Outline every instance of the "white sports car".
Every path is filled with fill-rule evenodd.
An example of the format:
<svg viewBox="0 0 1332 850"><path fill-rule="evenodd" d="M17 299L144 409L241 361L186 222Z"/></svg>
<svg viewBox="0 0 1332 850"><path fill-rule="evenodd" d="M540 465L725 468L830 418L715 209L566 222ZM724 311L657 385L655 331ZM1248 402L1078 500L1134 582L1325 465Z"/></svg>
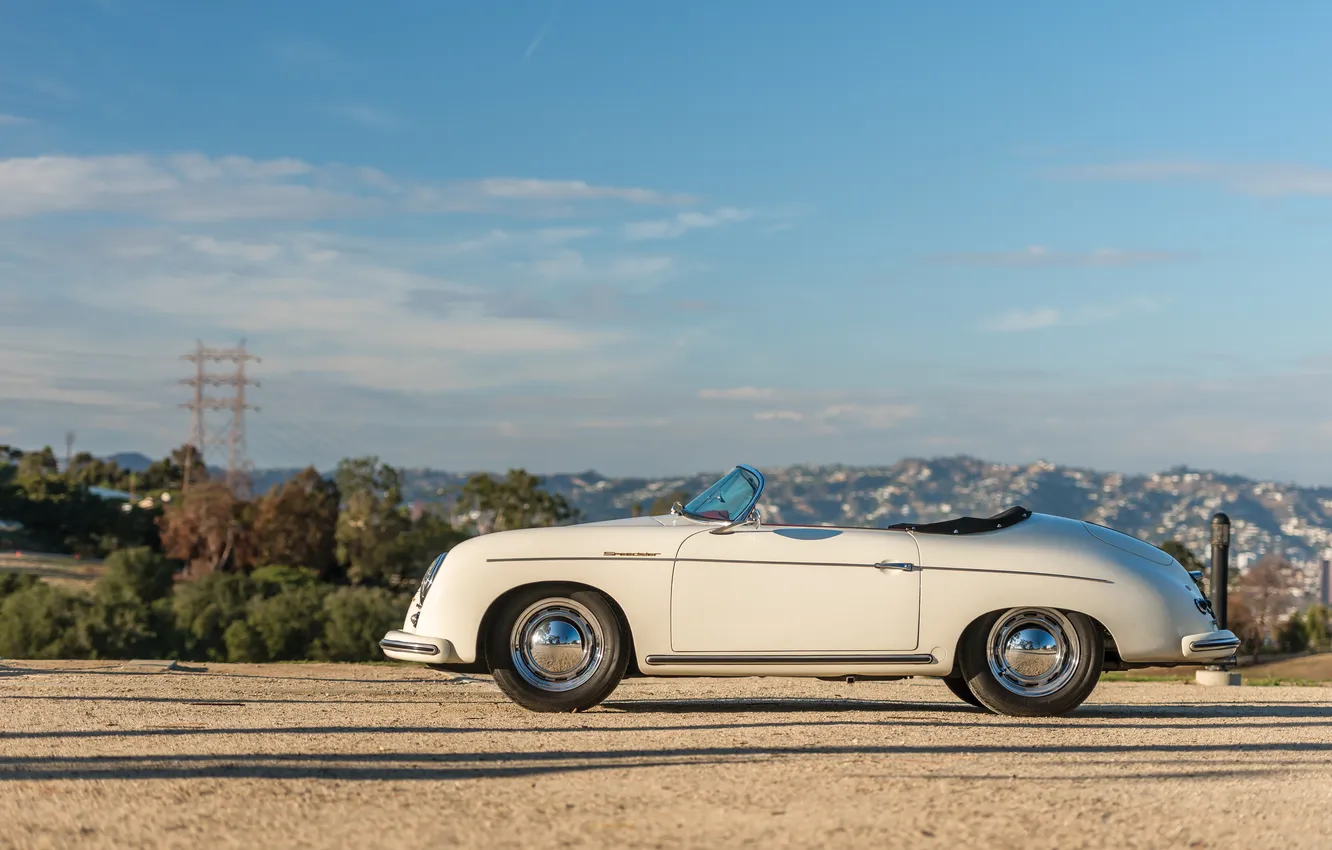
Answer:
<svg viewBox="0 0 1332 850"><path fill-rule="evenodd" d="M1089 696L1102 670L1216 661L1234 655L1240 640L1218 626L1192 575L1168 554L1147 543L1098 525L1012 508L996 516L880 529L764 524L756 507L765 484L761 472L743 464L669 515L495 533L467 540L430 564L401 629L389 632L380 643L387 657L463 672L488 671L512 700L535 711L580 711L604 701L623 676L795 676L844 679L943 678L954 694L973 705L1011 716L1045 716L1069 713Z"/></svg>

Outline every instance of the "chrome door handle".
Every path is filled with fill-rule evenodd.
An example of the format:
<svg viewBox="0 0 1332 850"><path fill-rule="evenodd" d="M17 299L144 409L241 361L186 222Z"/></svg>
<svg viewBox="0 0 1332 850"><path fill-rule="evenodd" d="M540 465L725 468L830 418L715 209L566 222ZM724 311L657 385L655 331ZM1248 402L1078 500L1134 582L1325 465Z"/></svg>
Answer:
<svg viewBox="0 0 1332 850"><path fill-rule="evenodd" d="M892 569L901 570L906 572L910 572L916 570L916 565L909 562L885 562L877 562L874 566L882 570Z"/></svg>

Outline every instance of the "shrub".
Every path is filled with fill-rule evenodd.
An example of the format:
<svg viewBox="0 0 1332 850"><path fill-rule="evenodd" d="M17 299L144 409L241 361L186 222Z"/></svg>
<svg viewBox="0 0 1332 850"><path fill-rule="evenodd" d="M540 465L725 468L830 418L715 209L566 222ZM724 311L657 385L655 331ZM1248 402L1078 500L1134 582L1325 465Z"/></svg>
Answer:
<svg viewBox="0 0 1332 850"><path fill-rule="evenodd" d="M1299 616L1291 616L1281 628L1278 637L1278 645L1282 653L1297 653L1305 651L1309 644L1309 634L1305 619Z"/></svg>
<svg viewBox="0 0 1332 850"><path fill-rule="evenodd" d="M257 635L263 646L264 660L275 661L308 659L314 642L322 635L324 623L324 598L331 589L325 585L310 584L286 589L276 595L255 597L247 606L246 625ZM253 647L247 647L247 651L253 652Z"/></svg>
<svg viewBox="0 0 1332 850"><path fill-rule="evenodd" d="M0 576L0 600L10 595L37 585L39 581L36 577L28 574L3 572Z"/></svg>
<svg viewBox="0 0 1332 850"><path fill-rule="evenodd" d="M395 594L383 588L342 587L327 595L323 600L324 614L324 632L312 649L312 657L320 660L339 661L363 661L383 658L378 642L388 630L399 626L410 599L409 595Z"/></svg>
<svg viewBox="0 0 1332 850"><path fill-rule="evenodd" d="M212 573L195 580L182 583L176 590L172 602L178 654L185 659L224 661L232 656L227 636L232 625L245 619L249 601L256 591L255 583L245 574Z"/></svg>
<svg viewBox="0 0 1332 850"><path fill-rule="evenodd" d="M88 598L45 583L35 583L7 595L0 604L0 656L34 659L77 658L88 657L90 651L79 623L85 618L91 603Z"/></svg>

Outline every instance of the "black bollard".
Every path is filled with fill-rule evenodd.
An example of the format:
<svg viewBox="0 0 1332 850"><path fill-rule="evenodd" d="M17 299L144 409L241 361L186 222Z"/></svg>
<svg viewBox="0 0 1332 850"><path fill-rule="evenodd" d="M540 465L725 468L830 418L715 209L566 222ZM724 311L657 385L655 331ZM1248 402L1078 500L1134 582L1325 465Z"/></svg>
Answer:
<svg viewBox="0 0 1332 850"><path fill-rule="evenodd" d="M1211 521L1212 564L1211 569L1211 601L1214 613L1219 629L1227 629L1227 594L1231 523L1227 514L1218 512Z"/></svg>

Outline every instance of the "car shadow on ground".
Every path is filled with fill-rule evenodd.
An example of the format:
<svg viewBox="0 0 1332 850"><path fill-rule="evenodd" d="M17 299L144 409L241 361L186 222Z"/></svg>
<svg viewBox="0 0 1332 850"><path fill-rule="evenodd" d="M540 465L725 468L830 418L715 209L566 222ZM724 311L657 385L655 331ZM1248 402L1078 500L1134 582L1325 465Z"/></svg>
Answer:
<svg viewBox="0 0 1332 850"><path fill-rule="evenodd" d="M1003 718L964 704L916 703L899 701L772 698L764 699L725 698L719 699L644 700L607 701L604 708L629 713L691 714L757 713L928 712L949 715L976 715L1025 724L1033 722L1025 718ZM1327 701L1292 701L1265 703L1188 703L1139 705L1098 703L1082 706L1065 719L1073 721L1084 719L1187 719L1280 718L1332 718L1332 691Z"/></svg>
<svg viewBox="0 0 1332 850"><path fill-rule="evenodd" d="M883 778L903 779L899 766L932 759L941 765L951 763L950 756L964 756L968 778L1012 780L1015 770L1039 770L1042 781L1079 781L1095 779L1225 778L1308 771L1328 772L1325 754L1332 751L1332 742L1266 744L1261 747L1262 761L1236 764L1234 744L1048 745L999 744L804 746L736 746L641 748L614 750L561 750L470 753L442 752L176 754L172 755L0 756L0 781L70 779L96 780L191 779L205 778L328 779L356 781L451 780L534 776L542 774L692 765L753 764L784 764L788 758L859 758L885 756ZM1061 775L1048 769L1049 757L1066 760L1079 756L1077 775ZM921 772L918 779L949 778L937 773ZM1279 754L1299 754L1313 759L1271 758ZM1099 762L1086 756L1119 756L1113 761ZM1102 774L1085 768L1102 766Z"/></svg>

